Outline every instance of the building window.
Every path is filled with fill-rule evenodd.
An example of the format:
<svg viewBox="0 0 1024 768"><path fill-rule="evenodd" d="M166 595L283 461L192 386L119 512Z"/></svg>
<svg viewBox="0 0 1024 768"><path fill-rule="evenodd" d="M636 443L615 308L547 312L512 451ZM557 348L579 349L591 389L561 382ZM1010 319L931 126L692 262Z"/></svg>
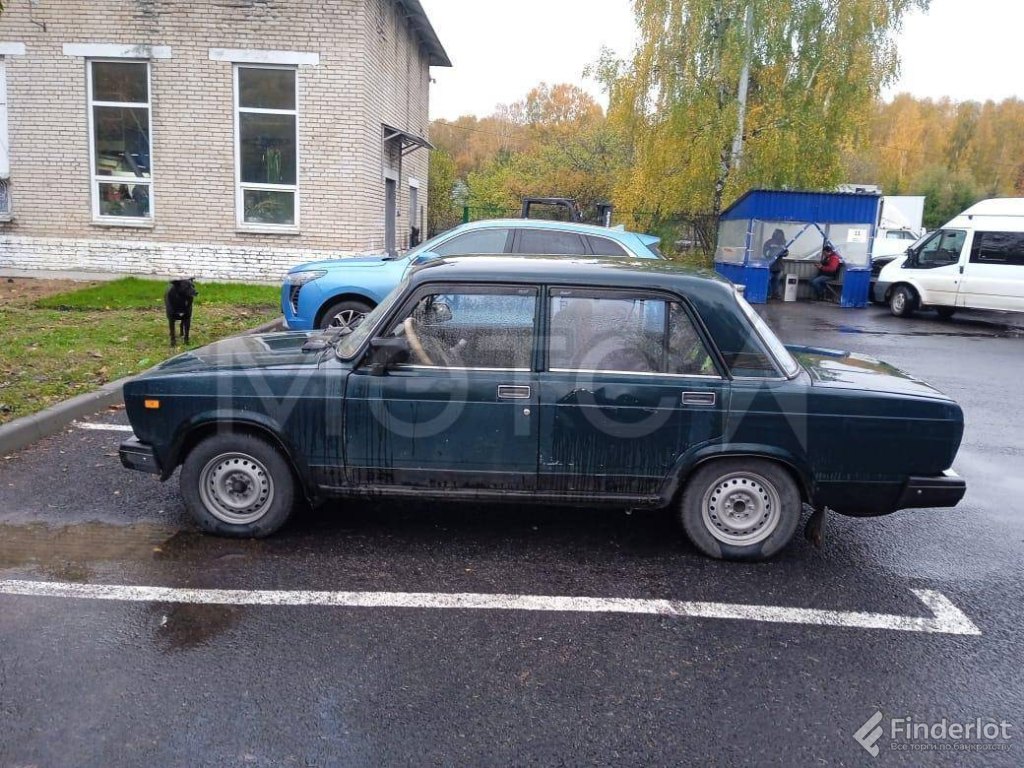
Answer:
<svg viewBox="0 0 1024 768"><path fill-rule="evenodd" d="M296 229L299 221L298 190L298 118L295 68L254 65L239 65L235 67L237 171L237 205L239 225L244 227Z"/></svg>
<svg viewBox="0 0 1024 768"><path fill-rule="evenodd" d="M152 221L151 109L150 100L150 67L148 62L89 60L88 87L93 213L96 220L124 223Z"/></svg>

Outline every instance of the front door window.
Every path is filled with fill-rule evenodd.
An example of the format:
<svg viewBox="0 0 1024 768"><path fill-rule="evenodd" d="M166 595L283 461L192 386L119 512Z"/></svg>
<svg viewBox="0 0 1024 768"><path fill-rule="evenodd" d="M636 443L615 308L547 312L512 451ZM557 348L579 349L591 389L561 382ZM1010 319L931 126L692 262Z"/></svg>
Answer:
<svg viewBox="0 0 1024 768"><path fill-rule="evenodd" d="M928 269L952 265L959 262L966 236L966 232L961 230L943 230L938 232L920 248L917 254L914 266L923 269Z"/></svg>

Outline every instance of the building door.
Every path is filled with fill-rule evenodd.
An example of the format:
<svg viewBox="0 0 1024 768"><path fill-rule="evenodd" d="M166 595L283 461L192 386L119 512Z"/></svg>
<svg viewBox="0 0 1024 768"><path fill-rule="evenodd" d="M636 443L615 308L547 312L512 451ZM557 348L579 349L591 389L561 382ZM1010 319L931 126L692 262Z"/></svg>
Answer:
<svg viewBox="0 0 1024 768"><path fill-rule="evenodd" d="M418 188L414 186L410 186L409 191L409 223L410 227L409 240L409 247L413 247L419 244L422 238L421 236L419 206L418 195Z"/></svg>
<svg viewBox="0 0 1024 768"><path fill-rule="evenodd" d="M385 249L388 254L393 254L397 253L396 242L397 206L397 182L392 179L385 179Z"/></svg>

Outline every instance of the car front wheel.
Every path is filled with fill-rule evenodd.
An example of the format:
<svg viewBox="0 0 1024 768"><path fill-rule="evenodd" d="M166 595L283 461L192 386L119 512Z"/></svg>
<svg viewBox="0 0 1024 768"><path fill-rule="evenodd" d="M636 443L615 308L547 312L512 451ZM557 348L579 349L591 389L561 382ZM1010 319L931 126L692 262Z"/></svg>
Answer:
<svg viewBox="0 0 1024 768"><path fill-rule="evenodd" d="M240 538L257 538L270 535L282 527L291 515L295 499L295 485L290 466L278 450L263 439L247 434L218 434L201 441L188 455L183 463L180 481L181 491L189 512L203 530L219 535Z"/></svg>
<svg viewBox="0 0 1024 768"><path fill-rule="evenodd" d="M910 317L913 313L916 307L917 299L911 288L905 286L898 286L893 291L890 297L889 302L890 310L893 315L899 317Z"/></svg>
<svg viewBox="0 0 1024 768"><path fill-rule="evenodd" d="M738 458L713 461L700 467L689 480L682 498L681 517L684 530L694 545L704 554L719 559L750 561L764 560L778 553L790 542L797 528L802 510L802 502L799 489L787 470L769 460Z"/></svg>
<svg viewBox="0 0 1024 768"><path fill-rule="evenodd" d="M320 322L320 330L336 328L355 328L372 309L368 304L354 300L346 300L334 304L325 311Z"/></svg>

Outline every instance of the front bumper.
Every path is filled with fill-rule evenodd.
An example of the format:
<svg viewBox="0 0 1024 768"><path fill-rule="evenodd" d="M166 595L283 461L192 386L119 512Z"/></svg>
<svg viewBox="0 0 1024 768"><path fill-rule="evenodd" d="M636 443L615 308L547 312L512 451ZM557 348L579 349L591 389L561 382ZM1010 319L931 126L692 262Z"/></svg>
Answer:
<svg viewBox="0 0 1024 768"><path fill-rule="evenodd" d="M315 280L297 287L286 281L282 284L281 297L281 305L285 326L289 330L313 330L315 325L315 314L320 305L321 297L321 292Z"/></svg>
<svg viewBox="0 0 1024 768"><path fill-rule="evenodd" d="M892 284L889 282L883 282L874 278L871 282L870 298L873 302L881 304L887 303L886 296Z"/></svg>
<svg viewBox="0 0 1024 768"><path fill-rule="evenodd" d="M897 509L954 507L961 501L966 491L966 482L950 469L941 475L934 477L910 477L905 486L897 505Z"/></svg>
<svg viewBox="0 0 1024 768"><path fill-rule="evenodd" d="M122 465L126 468L161 476L162 472L155 454L151 446L140 442L137 438L131 438L121 443L119 451L119 455Z"/></svg>

